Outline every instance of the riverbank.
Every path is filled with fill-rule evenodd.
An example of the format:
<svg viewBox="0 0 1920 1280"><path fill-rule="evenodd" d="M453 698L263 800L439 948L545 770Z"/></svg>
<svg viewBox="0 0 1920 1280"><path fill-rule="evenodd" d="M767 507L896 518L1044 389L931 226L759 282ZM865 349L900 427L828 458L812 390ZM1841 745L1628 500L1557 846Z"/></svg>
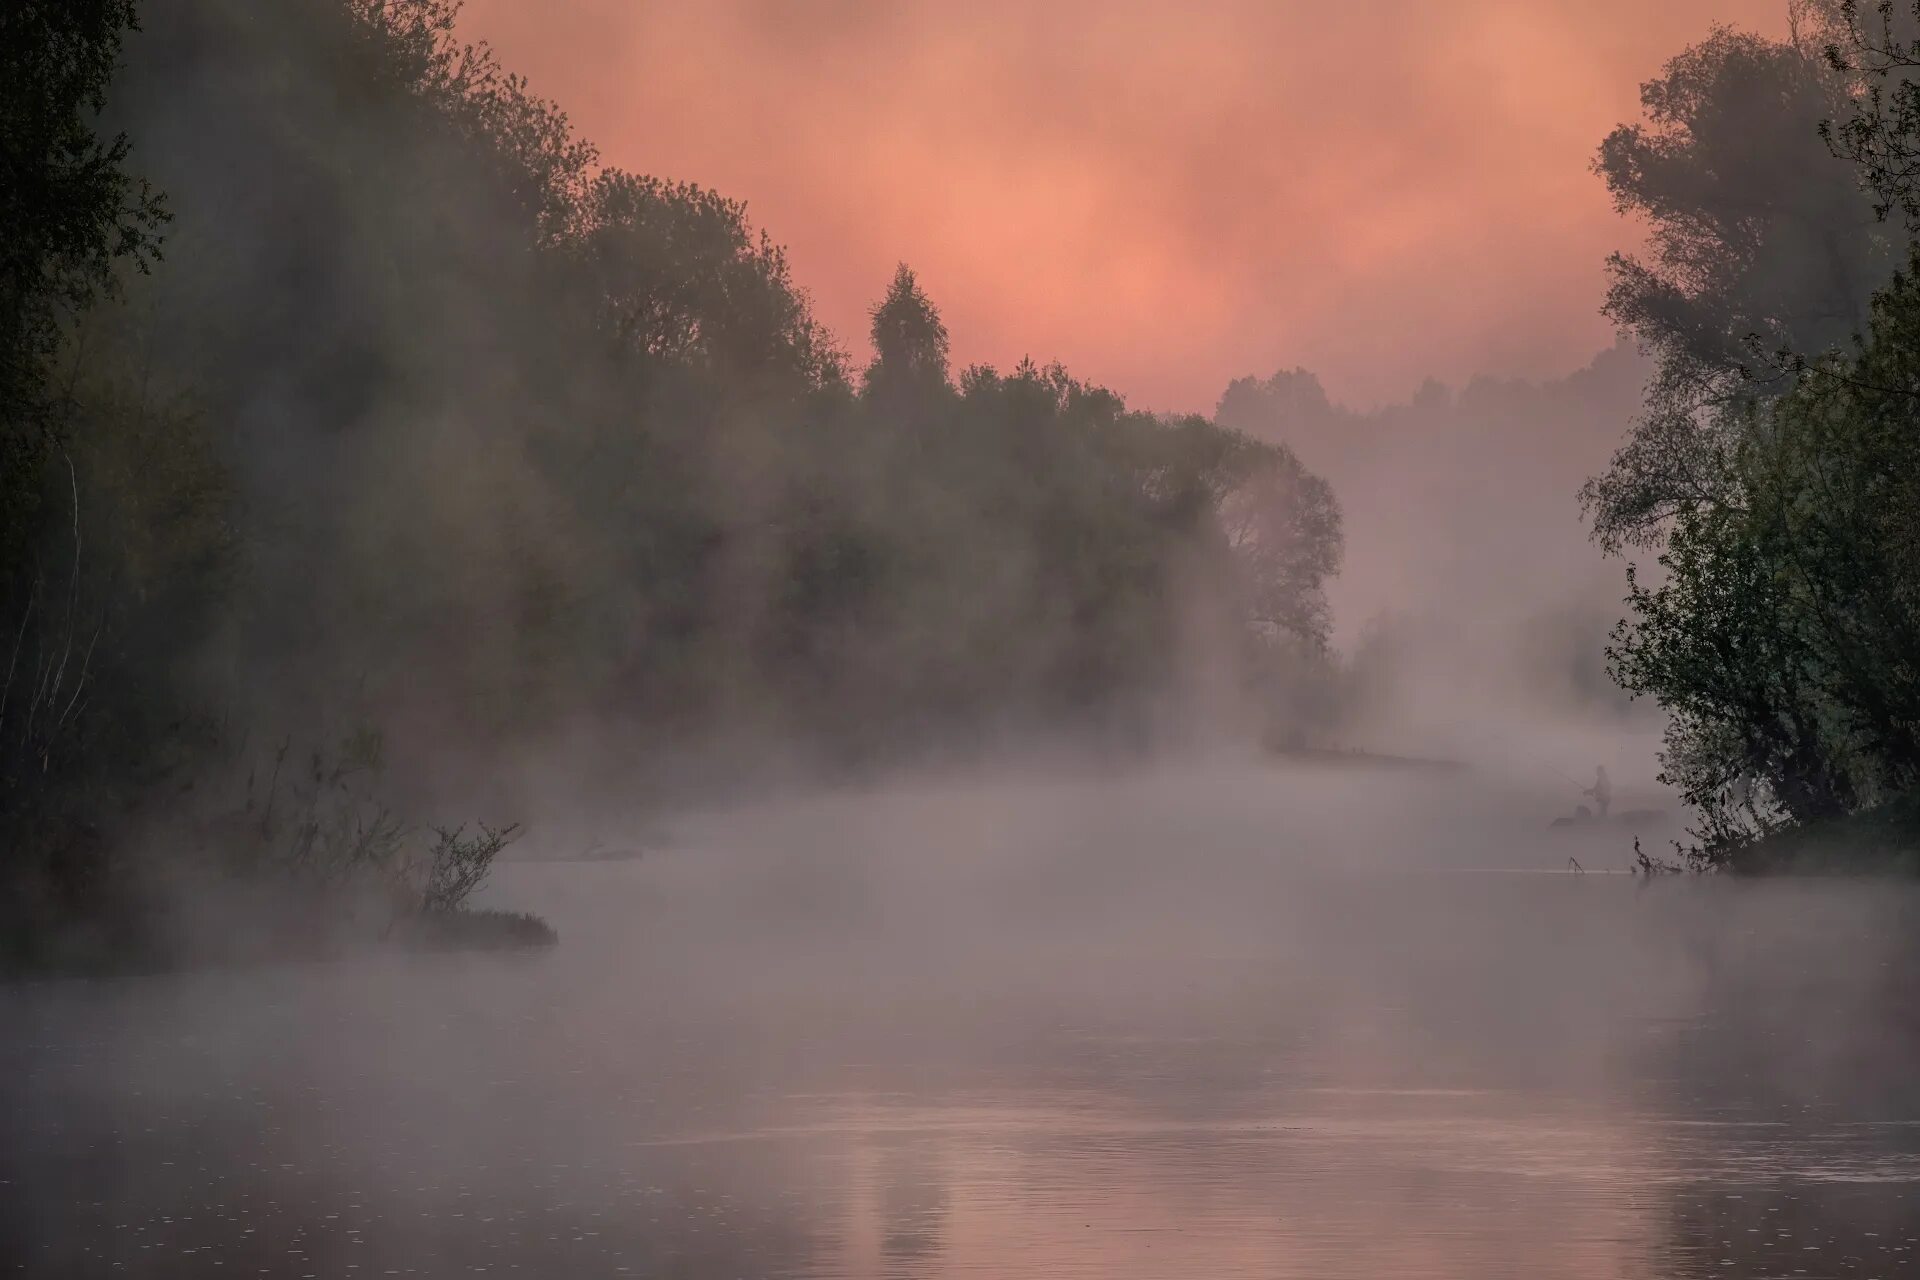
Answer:
<svg viewBox="0 0 1920 1280"><path fill-rule="evenodd" d="M1741 875L1864 875L1920 877L1920 794L1911 794L1857 814L1778 831L1732 853L1727 869Z"/></svg>
<svg viewBox="0 0 1920 1280"><path fill-rule="evenodd" d="M1294 746L1268 744L1267 751L1269 757L1292 763L1346 768L1445 773L1464 772L1468 767L1464 762L1450 759L1399 755L1356 748Z"/></svg>
<svg viewBox="0 0 1920 1280"><path fill-rule="evenodd" d="M51 978L114 978L199 970L232 969L331 961L362 955L397 952L503 952L547 949L558 944L559 934L545 919L531 913L467 908L401 915L378 928L363 920L301 918L254 912L215 922L152 918L70 920L60 927L17 933L0 951L0 981Z"/></svg>

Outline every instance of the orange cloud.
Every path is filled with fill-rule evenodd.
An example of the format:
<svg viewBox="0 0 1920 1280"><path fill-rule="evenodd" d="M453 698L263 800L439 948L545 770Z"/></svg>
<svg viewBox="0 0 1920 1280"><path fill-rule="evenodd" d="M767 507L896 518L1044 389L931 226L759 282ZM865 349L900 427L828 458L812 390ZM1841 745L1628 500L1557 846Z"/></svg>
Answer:
<svg viewBox="0 0 1920 1280"><path fill-rule="evenodd" d="M1620 0L1606 5L1536 0L1213 0L1176 4L1121 0L971 0L967 5L850 0L705 0L698 4L635 4L628 0L468 0L464 27L566 108L611 164L701 182L748 201L755 220L785 244L823 319L857 352L863 345L866 309L901 258L913 263L946 314L959 361L1060 360L1151 408L1206 409L1230 377L1303 363L1320 371L1335 393L1362 403L1401 396L1428 374L1457 382L1477 372L1544 376L1577 366L1612 337L1599 314L1604 254L1633 240L1586 166L1601 135L1637 112L1637 84L1718 21L1783 31L1785 6L1768 0Z"/></svg>

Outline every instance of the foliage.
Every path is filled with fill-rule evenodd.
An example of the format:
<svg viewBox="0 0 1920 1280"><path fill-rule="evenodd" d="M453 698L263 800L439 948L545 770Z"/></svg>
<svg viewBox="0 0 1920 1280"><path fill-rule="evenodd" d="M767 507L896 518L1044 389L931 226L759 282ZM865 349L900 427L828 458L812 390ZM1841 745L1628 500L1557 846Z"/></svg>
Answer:
<svg viewBox="0 0 1920 1280"><path fill-rule="evenodd" d="M482 824L417 839L410 821L448 771L484 778L501 760L587 722L630 744L621 767L641 771L702 740L763 736L827 762L859 762L1021 727L1131 725L1178 690L1202 633L1257 687L1284 654L1319 654L1329 626L1323 587L1340 558L1339 512L1329 489L1289 454L1199 418L1158 419L1052 365L954 371L938 307L904 264L873 313L873 358L857 380L773 241L736 201L702 187L605 168L560 110L456 32L457 0L287 0L268 21L241 0L183 0L144 9L102 117L132 138L99 143L81 126L101 102L130 3L9 9L8 56L69 77L57 159L89 174L88 203L1 206L9 245L31 248L64 309L36 356L49 447L24 486L5 614L22 673L0 710L0 834L11 879L73 879L76 905L139 866L129 833L145 829L253 734L367 711L391 736L283 757L261 775L244 821L208 824L233 873L278 879L321 901L370 884L417 912L457 908L516 829ZM147 277L162 209L121 167L133 147L176 211L165 268ZM32 23L82 22L80 41L49 45Z"/></svg>
<svg viewBox="0 0 1920 1280"><path fill-rule="evenodd" d="M1681 514L1659 559L1665 578L1652 588L1632 582L1633 619L1617 632L1615 672L1630 691L1655 695L1675 716L1669 739L1668 774L1703 815L1706 849L1727 852L1781 824L1829 820L1907 789L1920 779L1920 676L1913 659L1920 636L1919 436L1920 298L1908 273L1876 298L1866 343L1855 356L1829 355L1804 364L1791 391L1751 407L1725 477L1740 501Z"/></svg>
<svg viewBox="0 0 1920 1280"><path fill-rule="evenodd" d="M157 257L165 209L158 195L124 171L130 145L124 136L102 139L90 119L100 110L124 32L135 22L131 0L23 0L0 13L0 193L0 615L11 635L6 671L0 679L0 840L29 770L52 771L55 752L73 745L98 631L82 614L81 510L68 419L49 369L74 317L115 286L115 263L129 261L144 271ZM60 580L35 552L56 512L65 516L73 546Z"/></svg>
<svg viewBox="0 0 1920 1280"><path fill-rule="evenodd" d="M1219 519L1238 571L1246 620L1260 636L1282 636L1325 647L1331 626L1323 585L1338 568L1342 544L1340 512L1328 483L1307 471L1284 446L1265 446L1221 499Z"/></svg>
<svg viewBox="0 0 1920 1280"><path fill-rule="evenodd" d="M1910 0L1879 0L1864 6L1857 0L1837 0L1824 48L1826 64L1856 88L1839 119L1822 120L1821 133L1836 154L1852 162L1873 198L1876 215L1884 220L1897 211L1904 217L1910 231L1920 226L1920 79L1920 5Z"/></svg>
<svg viewBox="0 0 1920 1280"><path fill-rule="evenodd" d="M1843 817L1792 827L1779 828L1734 851L1724 864L1737 873L1839 874L1850 875L1920 874L1920 793L1910 793Z"/></svg>
<svg viewBox="0 0 1920 1280"><path fill-rule="evenodd" d="M1727 850L1780 824L1828 820L1913 787L1920 761L1920 685L1912 658L1920 631L1916 577L1920 459L1915 454L1920 301L1908 276L1877 299L1869 341L1856 357L1832 355L1810 363L1793 391L1755 409L1728 476L1743 497L1738 508L1698 509L1681 515L1660 558L1665 579L1652 589L1634 582L1630 599L1635 617L1618 631L1614 669L1628 689L1656 696L1673 714L1668 773L1706 818L1708 847Z"/></svg>
<svg viewBox="0 0 1920 1280"><path fill-rule="evenodd" d="M468 898L485 883L495 859L516 836L517 826L495 829L481 825L475 835L466 835L464 828L435 828L435 841L427 856L424 882L420 890L421 909L432 914L458 911Z"/></svg>
<svg viewBox="0 0 1920 1280"><path fill-rule="evenodd" d="M315 748L294 757L290 738L276 747L263 780L259 768L249 774L242 814L245 830L225 833L216 852L228 858L243 857L254 863L245 871L287 879L316 903L353 894L382 896L401 915L455 912L484 884L499 853L514 841L519 828L479 826L472 836L463 828L432 828L433 841L421 848L381 793L386 764L384 735L364 727L346 736L331 750Z"/></svg>
<svg viewBox="0 0 1920 1280"><path fill-rule="evenodd" d="M277 874L287 876L316 895L338 893L359 884L389 876L398 863L405 836L405 829L373 787L382 767L384 744L378 733L368 730L349 735L332 753L316 748L295 756L290 737L275 749L259 794L255 794L259 771L249 773L243 811L254 838L219 851L227 855L248 857Z"/></svg>
<svg viewBox="0 0 1920 1280"><path fill-rule="evenodd" d="M4 601L8 622L0 650L0 848L0 879L23 911L39 910L21 877L35 881L50 910L97 892L106 871L104 837L136 796L188 765L210 738L208 718L179 684L170 645L195 643L231 576L236 556L229 481L193 402L136 368L137 352L114 327L90 318L62 350L54 369L63 407L60 423L65 435L41 481L40 514L12 566Z"/></svg>
<svg viewBox="0 0 1920 1280"><path fill-rule="evenodd" d="M1867 304L1895 261L1851 169L1828 156L1819 139L1820 124L1848 104L1850 80L1831 69L1812 41L1828 29L1809 12L1800 42L1780 43L1723 28L1667 63L1662 75L1641 88L1646 121L1622 126L1605 138L1595 162L1621 214L1643 218L1649 229L1648 259L1615 253L1605 313L1654 355L1657 369L1641 417L1606 472L1590 481L1582 495L1597 537L1610 549L1656 546L1670 520L1684 511L1738 505L1741 495L1726 483L1751 405L1792 385L1774 357L1781 350L1815 352L1845 341L1865 323Z"/></svg>
<svg viewBox="0 0 1920 1280"><path fill-rule="evenodd" d="M453 35L462 0L341 0L354 53L353 63L365 87L413 95L438 119L453 126L469 152L486 158L490 185L505 192L537 242L551 244L569 232L599 155L591 144L574 136L566 115L553 104L530 93L525 79L505 70L488 44L461 42Z"/></svg>
<svg viewBox="0 0 1920 1280"><path fill-rule="evenodd" d="M867 394L925 395L947 385L949 373L949 337L947 329L911 268L902 262L898 267L884 299L873 308L870 338L876 355L864 374Z"/></svg>
<svg viewBox="0 0 1920 1280"><path fill-rule="evenodd" d="M1917 65L1913 27L1886 3L1869 20L1855 4L1835 1L1798 9L1801 42L1782 46L1724 31L1675 62L1645 96L1653 128L1627 127L1609 138L1600 165L1623 208L1653 218L1657 271L1618 257L1610 312L1653 348L1662 361L1643 422L1586 498L1602 543L1656 547L1660 571L1647 580L1629 570L1629 616L1608 652L1615 677L1631 692L1655 697L1670 714L1664 774L1699 814L1693 860L1725 866L1801 827L1822 828L1911 792L1920 779L1920 567L1920 295L1912 272L1888 273L1889 242L1877 218L1914 207L1908 183L1920 110L1908 73ZM1824 139L1853 169L1776 144L1782 133Z"/></svg>
<svg viewBox="0 0 1920 1280"><path fill-rule="evenodd" d="M7 175L0 192L0 354L0 423L7 449L0 470L9 480L28 471L53 430L45 402L44 367L60 344L64 324L113 287L115 264L128 261L143 271L159 259L159 230L167 218L160 196L124 170L131 144L124 135L102 138L93 127L119 56L122 34L136 24L133 0L17 0L0 11L0 171Z"/></svg>
<svg viewBox="0 0 1920 1280"><path fill-rule="evenodd" d="M814 386L839 378L841 357L794 284L784 250L748 227L744 205L691 184L670 182L611 169L596 174L570 214L566 248L584 286L603 299L603 324L618 347L654 362L728 372L752 370L764 377L795 379Z"/></svg>

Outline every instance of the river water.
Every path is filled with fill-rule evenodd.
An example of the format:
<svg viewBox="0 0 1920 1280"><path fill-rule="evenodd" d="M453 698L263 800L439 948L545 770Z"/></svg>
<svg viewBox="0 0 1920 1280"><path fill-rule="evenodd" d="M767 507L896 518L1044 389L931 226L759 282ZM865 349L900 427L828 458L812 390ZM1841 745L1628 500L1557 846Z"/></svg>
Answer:
<svg viewBox="0 0 1920 1280"><path fill-rule="evenodd" d="M1906 885L1629 878L1620 835L1557 844L1528 802L1434 780L1220 771L962 784L784 801L684 824L671 845L638 858L503 865L488 900L548 916L563 942L545 954L405 957L101 982L38 982L0 989L0 1261L16 1275L843 1277L1848 1277L1920 1275L1920 897Z"/></svg>

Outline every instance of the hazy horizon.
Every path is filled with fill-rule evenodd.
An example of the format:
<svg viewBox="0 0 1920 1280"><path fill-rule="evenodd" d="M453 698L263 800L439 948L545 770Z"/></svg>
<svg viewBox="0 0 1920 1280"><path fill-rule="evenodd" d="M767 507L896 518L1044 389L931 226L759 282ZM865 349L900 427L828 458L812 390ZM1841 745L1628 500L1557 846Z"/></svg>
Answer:
<svg viewBox="0 0 1920 1280"><path fill-rule="evenodd" d="M1868 30L1845 0L1235 0L940 4L927 0L22 0L1 23L0 265L0 1023L0 1253L10 1275L653 1275L668 1280L961 1280L965 1277L1700 1280L1904 1274L1920 1247L1920 271L1920 133L1920 9Z"/></svg>
<svg viewBox="0 0 1920 1280"><path fill-rule="evenodd" d="M1560 7L1491 0L1436 7L1375 0L1332 7L1217 0L1171 15L1151 4L974 5L965 10L844 3L793 12L753 0L688 7L626 5L608 0L468 0L462 36L487 42L600 145L603 163L699 183L748 204L750 216L789 249L798 279L837 338L864 359L867 312L900 259L915 266L953 329L955 364L1054 360L1154 411L1208 411L1231 378L1303 365L1319 374L1335 401L1363 410L1405 400L1429 376L1457 387L1480 375L1550 381L1580 370L1615 339L1601 313L1606 253L1638 243L1589 165L1604 134L1641 113L1637 90L1674 54L1724 23L1776 37L1787 33L1785 5L1721 0Z"/></svg>

